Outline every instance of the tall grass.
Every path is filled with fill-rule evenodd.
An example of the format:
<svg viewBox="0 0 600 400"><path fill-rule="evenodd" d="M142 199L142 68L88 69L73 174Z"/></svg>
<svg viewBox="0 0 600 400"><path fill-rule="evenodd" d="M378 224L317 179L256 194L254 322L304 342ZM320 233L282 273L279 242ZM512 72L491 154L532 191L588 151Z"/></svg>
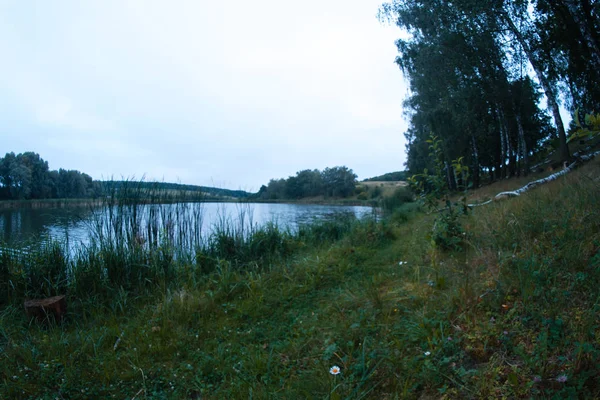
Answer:
<svg viewBox="0 0 600 400"><path fill-rule="evenodd" d="M355 399L382 398L599 398L598 286L600 282L600 250L598 162L516 199L477 208L465 220L464 250L445 252L430 244L433 216L420 213L417 203L405 204L384 219L323 221L284 231L275 224L256 226L245 208L243 226L226 217L189 252L173 246L178 236L163 234L160 221L153 244L147 243L148 229L136 230L145 240L138 240L132 232L106 241L103 253L100 242L62 259L49 247L38 263L47 267L31 278L63 287L69 294L69 317L63 326L40 326L24 317L20 302L28 290L29 259L2 257L0 267L1 288L18 288L7 292L9 304L0 308L0 396L8 398L257 398L334 398ZM335 364L343 371L334 377L328 371ZM64 266L54 271L44 258ZM128 219L131 210L121 212ZM144 221L143 212L135 220Z"/></svg>
<svg viewBox="0 0 600 400"><path fill-rule="evenodd" d="M110 301L120 290L139 295L150 293L158 288L163 291L169 288L195 284L226 265L233 270L263 270L311 246L319 246L339 240L349 234L358 232L362 223L353 216L301 225L298 229L282 228L274 222L258 226L254 221L252 207L246 203L238 203L236 215L230 216L223 210L215 224L203 233L203 204L198 197L190 198L186 192L178 193L133 181L125 181L117 187L111 187L101 206L92 209L89 225L90 238L86 243L74 248L68 244L50 240L26 253L3 253L0 259L0 286L3 290L3 301L28 297L40 297L66 293L81 299L93 298L100 301ZM375 232L377 223L373 221L366 229Z"/></svg>

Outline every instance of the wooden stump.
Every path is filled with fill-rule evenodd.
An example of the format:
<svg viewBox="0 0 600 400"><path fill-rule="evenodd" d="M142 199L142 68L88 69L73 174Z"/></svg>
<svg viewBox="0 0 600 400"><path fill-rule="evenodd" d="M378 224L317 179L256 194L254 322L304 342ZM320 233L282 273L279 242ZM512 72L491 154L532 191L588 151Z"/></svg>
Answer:
<svg viewBox="0 0 600 400"><path fill-rule="evenodd" d="M53 315L56 321L60 322L64 319L66 311L66 301L64 295L61 295L48 298L28 300L24 302L24 305L27 315L31 317L35 317L40 322L46 321L50 315Z"/></svg>

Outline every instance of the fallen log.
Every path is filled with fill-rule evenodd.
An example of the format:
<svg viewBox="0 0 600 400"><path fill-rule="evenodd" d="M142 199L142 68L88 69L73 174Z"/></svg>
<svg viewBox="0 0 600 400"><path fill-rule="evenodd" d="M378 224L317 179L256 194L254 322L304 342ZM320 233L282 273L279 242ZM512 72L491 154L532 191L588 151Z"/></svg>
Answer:
<svg viewBox="0 0 600 400"><path fill-rule="evenodd" d="M468 204L468 207L475 207L488 204L494 201L510 197L516 197L540 185L553 181L575 169L581 162L588 161L600 155L600 150L587 155L578 156L578 160L567 166L562 170L544 178L530 182L526 185L514 191L507 191L499 193L492 199L483 203L473 204Z"/></svg>

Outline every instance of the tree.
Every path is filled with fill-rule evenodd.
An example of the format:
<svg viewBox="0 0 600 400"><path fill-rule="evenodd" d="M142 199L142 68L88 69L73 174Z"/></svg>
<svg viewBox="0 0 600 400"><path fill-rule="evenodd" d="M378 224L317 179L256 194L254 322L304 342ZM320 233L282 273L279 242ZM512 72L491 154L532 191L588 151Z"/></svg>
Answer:
<svg viewBox="0 0 600 400"><path fill-rule="evenodd" d="M598 68L577 67L578 74L569 70L577 53L575 45L586 50L588 64L595 66L594 41L598 32L598 19L589 18L599 11L585 0L580 8L569 7L573 1L563 0L553 3L549 0L494 0L487 2L471 0L425 0L420 1L396 0L382 5L380 17L390 19L409 34L397 42L398 54L396 61L410 83L410 96L404 103L411 124L405 135L408 141L407 168L415 174L431 166L427 149L427 139L432 131L439 138L448 187L455 187L458 179L451 162L462 156L470 168L472 183L478 186L483 173L491 180L529 172L530 159L550 133L547 115L539 109L538 83L546 97L548 110L554 120L561 158L566 160L570 157L565 131L559 110L559 99L567 96L562 90L568 83L579 98L597 98L597 85L592 85L593 79L579 77L596 76ZM562 21L585 21L585 27L572 22L569 29ZM529 64L533 69L537 83L526 74ZM552 49L551 43L561 43L558 52ZM566 28L571 36L564 34Z"/></svg>
<svg viewBox="0 0 600 400"><path fill-rule="evenodd" d="M339 167L325 168L322 173L322 180L326 196L347 197L353 194L354 192L357 177L352 170L344 166Z"/></svg>

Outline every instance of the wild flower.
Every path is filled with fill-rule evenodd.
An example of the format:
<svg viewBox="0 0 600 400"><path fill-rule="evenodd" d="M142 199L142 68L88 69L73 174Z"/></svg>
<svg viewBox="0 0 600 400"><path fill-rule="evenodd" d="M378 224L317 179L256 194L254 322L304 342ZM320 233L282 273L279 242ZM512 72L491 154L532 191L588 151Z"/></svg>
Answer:
<svg viewBox="0 0 600 400"><path fill-rule="evenodd" d="M329 371L331 373L329 374L335 375L339 374L341 371L340 367L335 365L331 367Z"/></svg>
<svg viewBox="0 0 600 400"><path fill-rule="evenodd" d="M423 354L426 356L427 356L431 355L431 352L429 351L427 351Z"/></svg>
<svg viewBox="0 0 600 400"><path fill-rule="evenodd" d="M540 376L537 375L533 377L533 381L536 383L542 382L540 381L542 380Z"/></svg>
<svg viewBox="0 0 600 400"><path fill-rule="evenodd" d="M453 341L453 338L450 336L448 336L447 339L447 341Z"/></svg>
<svg viewBox="0 0 600 400"><path fill-rule="evenodd" d="M400 266L404 265L408 263L407 261L401 261L397 264Z"/></svg>
<svg viewBox="0 0 600 400"><path fill-rule="evenodd" d="M435 286L434 285L434 281L430 280L426 283L431 287Z"/></svg>
<svg viewBox="0 0 600 400"><path fill-rule="evenodd" d="M566 382L568 378L567 377L565 374L563 374L559 375L556 379L556 381L562 383Z"/></svg>

